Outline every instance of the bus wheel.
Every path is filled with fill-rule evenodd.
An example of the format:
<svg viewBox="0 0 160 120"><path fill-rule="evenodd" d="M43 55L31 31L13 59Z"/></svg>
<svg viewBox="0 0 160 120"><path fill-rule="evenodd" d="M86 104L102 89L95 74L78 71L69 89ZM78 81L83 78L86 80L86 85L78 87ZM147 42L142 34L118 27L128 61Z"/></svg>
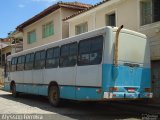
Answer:
<svg viewBox="0 0 160 120"><path fill-rule="evenodd" d="M51 104L52 105L55 107L58 107L60 102L60 97L59 90L58 86L51 86L49 89L49 101Z"/></svg>
<svg viewBox="0 0 160 120"><path fill-rule="evenodd" d="M16 91L16 86L14 82L11 87L12 96L14 97L18 97L18 93Z"/></svg>

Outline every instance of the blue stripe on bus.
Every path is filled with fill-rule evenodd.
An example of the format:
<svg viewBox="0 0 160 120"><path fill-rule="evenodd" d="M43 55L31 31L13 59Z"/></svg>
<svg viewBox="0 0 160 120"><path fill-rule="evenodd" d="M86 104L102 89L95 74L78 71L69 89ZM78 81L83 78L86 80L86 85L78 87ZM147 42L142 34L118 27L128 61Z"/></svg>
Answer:
<svg viewBox="0 0 160 120"><path fill-rule="evenodd" d="M21 92L32 94L41 95L48 96L48 85L36 85L22 84L16 84L16 91Z"/></svg>
<svg viewBox="0 0 160 120"><path fill-rule="evenodd" d="M95 87L81 87L61 86L60 89L60 97L63 98L67 99L80 100L98 100L102 99L103 94L101 93L97 93L97 89L98 89L97 87L93 88Z"/></svg>
<svg viewBox="0 0 160 120"><path fill-rule="evenodd" d="M97 87L93 88L95 87L88 88L90 87L82 87L66 86L59 86L60 88L60 98L70 99L75 100L86 100L90 99L95 100L102 99L102 95L104 94L101 93L97 93L97 89L98 89ZM48 85L38 85L20 84L16 84L16 91L21 92L27 93L31 94L40 95L48 96ZM7 85L5 85L5 90L8 91L10 90L10 85L5 84Z"/></svg>
<svg viewBox="0 0 160 120"><path fill-rule="evenodd" d="M79 100L101 100L103 97L103 92L99 93L96 91L100 88L87 88L83 87L81 88L77 88L76 93L76 97L77 95L76 99Z"/></svg>
<svg viewBox="0 0 160 120"><path fill-rule="evenodd" d="M75 100L76 98L76 94L75 93L76 87L72 86L60 86L60 97L63 98L67 99L71 99Z"/></svg>
<svg viewBox="0 0 160 120"><path fill-rule="evenodd" d="M137 67L133 68L127 66L123 66L113 67L113 65L109 64L103 64L102 67L102 85L103 92L102 91L101 93L97 93L97 87L86 87L66 86L60 86L60 96L61 98L77 100L99 100L103 99L103 93L104 92L108 92L110 87L114 87L114 86L119 88L119 92L116 92L114 93L118 95L115 97L121 98L125 98L123 97L130 98L137 98L140 96L141 98L145 98L146 94L144 91L144 88L151 88L150 73L150 68L140 68L142 67L135 68ZM41 85L23 84L16 84L16 88L18 92L23 92L32 94L36 94L41 95L48 96L48 85ZM136 88L136 93L131 95L125 88L132 87ZM5 85L5 89L9 91L10 87L9 85Z"/></svg>

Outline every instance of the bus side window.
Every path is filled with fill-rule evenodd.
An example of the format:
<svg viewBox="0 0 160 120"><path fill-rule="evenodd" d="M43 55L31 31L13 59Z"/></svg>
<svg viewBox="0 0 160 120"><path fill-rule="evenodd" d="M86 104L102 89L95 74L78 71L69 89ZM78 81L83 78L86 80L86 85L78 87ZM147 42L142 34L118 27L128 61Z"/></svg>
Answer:
<svg viewBox="0 0 160 120"><path fill-rule="evenodd" d="M46 56L45 58L46 53L44 49L43 51L39 51L35 53L35 60L34 64L35 62L34 67L36 69L43 69L45 66L45 60Z"/></svg>
<svg viewBox="0 0 160 120"><path fill-rule="evenodd" d="M8 71L9 73L11 69L10 68L11 65L9 64L12 62L9 61L5 63L4 73L4 77L7 77L8 75Z"/></svg>
<svg viewBox="0 0 160 120"><path fill-rule="evenodd" d="M88 65L93 65L100 64L102 60L102 56L103 44L103 36L99 36L91 38L84 40L80 41L79 44L79 51L78 60L78 64L79 66Z"/></svg>
<svg viewBox="0 0 160 120"><path fill-rule="evenodd" d="M59 47L54 47L56 48L52 48L48 49L46 55L47 53L46 58L46 68L57 68L59 64L59 57L60 53L58 52L60 52Z"/></svg>
<svg viewBox="0 0 160 120"><path fill-rule="evenodd" d="M23 55L24 56L19 56L18 58L17 67L17 71L23 71L24 69L25 56Z"/></svg>
<svg viewBox="0 0 160 120"><path fill-rule="evenodd" d="M13 72L13 68L14 62L14 58L12 58L11 63L11 72Z"/></svg>
<svg viewBox="0 0 160 120"><path fill-rule="evenodd" d="M24 66L25 70L32 70L33 68L34 57L34 53L31 53L26 55L25 65Z"/></svg>
<svg viewBox="0 0 160 120"><path fill-rule="evenodd" d="M77 42L74 43L70 44L70 48L69 53L70 51L69 55L71 56L69 56L70 64L71 66L75 66L77 62L78 46Z"/></svg>
<svg viewBox="0 0 160 120"><path fill-rule="evenodd" d="M17 71L20 71L21 70L21 66L20 66L22 61L22 57L20 55L18 58L17 67Z"/></svg>
<svg viewBox="0 0 160 120"><path fill-rule="evenodd" d="M62 46L61 49L60 65L60 67L71 67L76 65L77 57L77 51L78 47L77 42L72 43L68 44Z"/></svg>
<svg viewBox="0 0 160 120"><path fill-rule="evenodd" d="M10 72L11 70L11 62L9 61L8 60L6 68L6 72Z"/></svg>
<svg viewBox="0 0 160 120"><path fill-rule="evenodd" d="M18 69L16 69L17 67L16 68L17 61L17 57L13 58L12 57L11 66L11 71L14 72Z"/></svg>
<svg viewBox="0 0 160 120"><path fill-rule="evenodd" d="M78 64L79 66L88 65L90 64L90 40L88 39L86 40L80 41L79 44L79 51L78 60Z"/></svg>
<svg viewBox="0 0 160 120"><path fill-rule="evenodd" d="M103 46L103 36L97 36L99 37L94 37L91 41L90 56L90 64L96 65L94 64L100 64L102 60L102 56Z"/></svg>

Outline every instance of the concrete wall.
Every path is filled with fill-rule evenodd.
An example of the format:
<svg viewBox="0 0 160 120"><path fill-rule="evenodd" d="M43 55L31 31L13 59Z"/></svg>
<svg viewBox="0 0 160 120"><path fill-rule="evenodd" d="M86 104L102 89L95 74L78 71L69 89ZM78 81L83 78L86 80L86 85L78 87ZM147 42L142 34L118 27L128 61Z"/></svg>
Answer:
<svg viewBox="0 0 160 120"><path fill-rule="evenodd" d="M150 40L151 46L151 59L154 60L160 60L160 22L154 23L147 25L141 26L140 24L141 18L140 12L141 14L140 7L140 0L111 0L113 1L107 2L89 11L79 15L75 17L68 20L70 28L69 30L69 34L70 36L74 36L75 34L75 26L79 24L84 22L88 22L88 29L89 31L106 26L106 14L110 14L114 12L115 12L116 16L116 26L119 26L124 25L125 28L140 32L147 35L149 40Z"/></svg>
<svg viewBox="0 0 160 120"><path fill-rule="evenodd" d="M53 41L60 40L62 38L62 34L60 24L61 24L60 17L60 9L58 9L58 10L41 19L34 23L30 25L25 28L24 27L23 34L23 46L24 50L27 49L42 45L46 43L52 42ZM47 23L53 21L54 25L54 33L53 35L46 38L43 38L42 35L42 26ZM27 41L27 33L31 31L34 30L36 31L36 42L32 43L33 44L28 44Z"/></svg>
<svg viewBox="0 0 160 120"><path fill-rule="evenodd" d="M79 24L84 22L88 22L88 30L90 31L94 29L100 28L106 26L106 15L108 14L115 13L116 15L116 26L119 26L124 25L126 29L127 28L133 30L138 30L139 22L139 5L137 0L122 0L118 1L119 0L112 0L118 2L116 3L111 2L107 2L101 5L96 8L82 14L83 15L78 15L81 17L78 17L78 16L74 18L69 20L70 28L69 32L70 36L74 36L75 34L75 26Z"/></svg>
<svg viewBox="0 0 160 120"><path fill-rule="evenodd" d="M143 33L147 35L149 40L150 40L151 50L151 59L154 60L160 60L160 22L155 22L157 23L148 24L150 25L145 25L140 27L139 32Z"/></svg>
<svg viewBox="0 0 160 120"><path fill-rule="evenodd" d="M69 23L67 22L62 21L62 38L66 38L69 37ZM61 8L61 15L62 17L61 18L63 19L75 13L76 11L77 13L77 10L65 8Z"/></svg>
<svg viewBox="0 0 160 120"><path fill-rule="evenodd" d="M35 47L51 42L59 40L65 38L69 37L69 23L67 23L61 20L63 19L68 16L69 16L78 11L78 10L71 9L67 8L61 8L57 10L43 18L32 24L24 28L23 37L23 48L24 50L27 49ZM53 21L54 25L54 33L53 35L46 38L43 38L42 35L42 26L47 23ZM33 44L28 44L27 41L27 33L33 30L36 30L36 35L37 39L36 42L32 43Z"/></svg>

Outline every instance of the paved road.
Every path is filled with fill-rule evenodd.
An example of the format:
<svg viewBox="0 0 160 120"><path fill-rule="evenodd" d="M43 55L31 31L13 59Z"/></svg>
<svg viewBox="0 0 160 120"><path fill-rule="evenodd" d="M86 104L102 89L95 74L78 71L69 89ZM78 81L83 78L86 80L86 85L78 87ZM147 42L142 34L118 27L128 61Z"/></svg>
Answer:
<svg viewBox="0 0 160 120"><path fill-rule="evenodd" d="M127 120L134 119L141 119L143 114L144 115L151 115L160 114L160 109L156 108L149 107L137 105L117 103L117 102L96 103L86 102L64 101L61 107L59 108L55 108L50 105L47 98L40 96L22 94L17 98L13 98L10 93L0 90L0 114L48 114L43 118L49 117L46 119L50 119L65 120L85 119L88 120L98 120L105 119L103 120L112 119L129 119Z"/></svg>

